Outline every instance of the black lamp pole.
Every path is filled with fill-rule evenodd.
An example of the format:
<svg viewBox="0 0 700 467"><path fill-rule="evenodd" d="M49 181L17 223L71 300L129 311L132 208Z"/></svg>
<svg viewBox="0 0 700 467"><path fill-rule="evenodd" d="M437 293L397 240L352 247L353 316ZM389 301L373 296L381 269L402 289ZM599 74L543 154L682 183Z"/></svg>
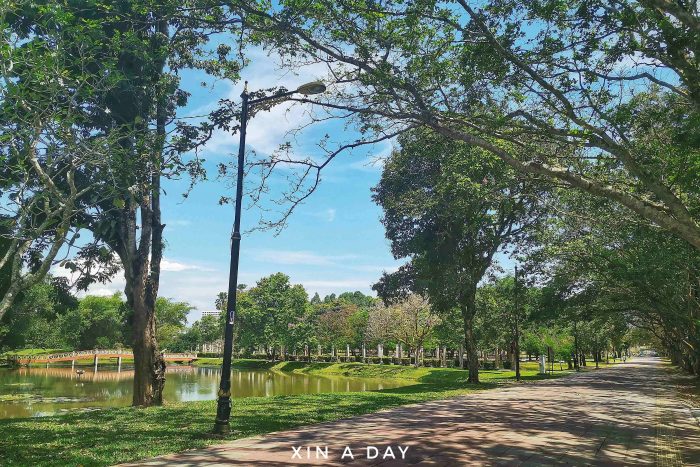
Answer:
<svg viewBox="0 0 700 467"><path fill-rule="evenodd" d="M325 91L325 85L320 82L314 82L303 85L296 90L250 100L247 83L241 96L242 102L240 125L240 137L238 155L234 226L231 241L231 252L227 304L227 317L224 335L224 349L221 378L218 392L217 411L214 429L215 434L227 434L230 430L229 423L231 408L231 368L233 344L233 328L236 311L236 295L238 284L238 276L241 236L240 232L245 156L245 140L250 107L257 103L284 98L299 93L306 95L317 94Z"/></svg>
<svg viewBox="0 0 700 467"><path fill-rule="evenodd" d="M515 311L514 322L514 340L515 366L516 380L520 381L521 377L520 368L520 352L519 337L520 339L519 330L519 324L520 306L518 269L515 265L514 286L514 307Z"/></svg>

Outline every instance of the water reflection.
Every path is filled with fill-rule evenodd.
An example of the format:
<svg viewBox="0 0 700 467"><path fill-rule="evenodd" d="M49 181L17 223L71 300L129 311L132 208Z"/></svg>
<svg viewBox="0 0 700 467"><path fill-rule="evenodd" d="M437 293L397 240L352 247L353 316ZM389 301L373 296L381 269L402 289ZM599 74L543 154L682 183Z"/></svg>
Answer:
<svg viewBox="0 0 700 467"><path fill-rule="evenodd" d="M100 367L96 371L91 367L84 367L77 370L70 367L0 369L0 418L10 418L40 416L99 407L130 406L133 372L132 368ZM232 397L266 396L308 393L367 391L403 386L405 382L390 380L330 377L279 372L267 370L233 370L232 375ZM169 365L166 371L167 377L164 398L169 401L215 400L220 378L220 368L215 368Z"/></svg>

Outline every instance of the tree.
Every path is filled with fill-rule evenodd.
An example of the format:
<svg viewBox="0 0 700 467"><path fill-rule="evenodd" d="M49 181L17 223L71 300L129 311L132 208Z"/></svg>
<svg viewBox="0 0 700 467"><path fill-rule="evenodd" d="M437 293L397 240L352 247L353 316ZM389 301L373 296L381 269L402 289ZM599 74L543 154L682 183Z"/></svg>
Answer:
<svg viewBox="0 0 700 467"><path fill-rule="evenodd" d="M370 309L368 317L367 332L368 341L380 344L387 344L395 339L396 319L397 321L396 309L388 306L380 301L374 304L374 306Z"/></svg>
<svg viewBox="0 0 700 467"><path fill-rule="evenodd" d="M64 317L77 307L77 300L69 292L64 281L58 278L53 278L49 276L42 281L22 291L0 322L0 347L14 349L29 347L38 348L58 348L71 347L75 344L70 337L81 330L80 326L74 331L67 330L63 324L65 321ZM71 331L65 335L63 331Z"/></svg>
<svg viewBox="0 0 700 467"><path fill-rule="evenodd" d="M271 347L273 360L279 347L292 348L298 344L297 335L294 330L303 321L306 314L308 297L302 285L290 285L289 277L282 273L276 273L258 280L255 286L247 292L254 307L259 317L259 327L256 332L263 337L265 343Z"/></svg>
<svg viewBox="0 0 700 467"><path fill-rule="evenodd" d="M221 33L234 31L241 20L231 10L214 1L130 0L116 4L90 0L79 4L65 3L38 4L26 1L11 2L7 12L11 33L17 36L16 47L26 48L63 41L62 57L68 61L65 81L85 72L88 86L71 95L85 110L74 126L77 133L108 139L107 161L112 170L108 172L82 166L75 178L81 213L71 225L88 229L94 239L83 248L78 261L67 262L65 266L81 275L78 286L84 288L96 280L108 280L121 266L126 282L125 297L132 314L134 368L133 404L137 406L160 405L165 378L165 364L157 345L155 308L160 279L160 265L164 244L160 202L162 193L161 178L189 174L195 182L204 175L200 158L185 156L207 140L216 126L234 127L230 123L236 115L220 113L198 124L177 120L177 108L186 105L189 92L179 87L181 70L196 69L219 78L238 79L239 62L229 60L232 48L228 43L236 34L223 38ZM103 92L95 85L106 79L111 86ZM86 47L91 51L87 61L78 52ZM210 42L220 37L222 43L217 46ZM111 273L98 272L105 265Z"/></svg>
<svg viewBox="0 0 700 467"><path fill-rule="evenodd" d="M80 349L106 349L119 348L129 342L129 336L127 322L131 317L125 302L121 299L121 294L116 293L109 297L97 296L87 296L80 300L78 307L81 323Z"/></svg>
<svg viewBox="0 0 700 467"><path fill-rule="evenodd" d="M400 342L408 349L414 349L414 363L416 367L420 365L420 356L421 350L430 337L435 326L440 323L440 318L431 308L427 300L416 294L412 294L405 299L390 306L396 309L396 322L395 339Z"/></svg>
<svg viewBox="0 0 700 467"><path fill-rule="evenodd" d="M195 351L203 341L202 336L201 329L198 321L178 335L178 336L173 345L173 349L171 350L178 352Z"/></svg>
<svg viewBox="0 0 700 467"><path fill-rule="evenodd" d="M351 336L350 341L351 349L360 348L367 343L368 338L367 334L367 330L369 315L369 310L373 307L377 300L376 298L366 295L359 291L353 292L345 292L338 295L338 301L353 304L357 309L350 316L348 320Z"/></svg>
<svg viewBox="0 0 700 467"><path fill-rule="evenodd" d="M86 115L90 111L77 96L83 93L106 93L113 89L105 66L96 62L91 46L75 48L68 37L70 33L54 35L50 40L28 40L26 26L16 14L17 2L5 2L0 8L0 25L2 32L0 51L0 196L4 199L0 211L0 273L5 283L0 285L0 319L6 313L22 292L42 282L52 266L59 262L58 257L60 251L75 249L80 230L76 223L80 209L80 200L90 189L80 186L79 175L82 170L111 172L105 150L114 142L111 137L78 130ZM90 81L89 63L93 65L93 72L104 77L99 82ZM95 103L94 111L104 110L100 103Z"/></svg>
<svg viewBox="0 0 700 467"><path fill-rule="evenodd" d="M355 305L359 308L369 309L375 303L376 299L374 297L366 295L359 291L354 292L345 292L338 295L337 300L343 302L351 303Z"/></svg>
<svg viewBox="0 0 700 467"><path fill-rule="evenodd" d="M178 336L186 329L187 315L195 308L185 302L173 302L172 300L162 297L158 297L155 307L156 321L156 335L160 346L165 349L170 349L177 342Z"/></svg>
<svg viewBox="0 0 700 467"><path fill-rule="evenodd" d="M394 152L385 165L380 182L374 190L374 199L384 210L383 222L395 259L409 257L409 262L395 273L385 274L374 288L386 299L412 291L426 294L435 310L446 313L455 308L461 311L470 382L477 383L479 366L474 329L477 285L491 265L494 254L506 243L516 243L523 240L528 229L539 220L541 212L534 201L544 196L534 183L520 179L500 160L476 148L450 140L429 131L416 131L404 134L399 139L402 148Z"/></svg>
<svg viewBox="0 0 700 467"><path fill-rule="evenodd" d="M420 366L420 350L426 342L432 335L433 330L440 322L439 317L432 310L427 300L416 294L411 294L404 298L388 305L377 303L370 311L368 321L368 335L373 339L380 342L399 342L409 351L413 349L415 367Z"/></svg>
<svg viewBox="0 0 700 467"><path fill-rule="evenodd" d="M249 28L256 31L260 39L290 59L286 63L291 69L299 60L326 65L337 85L316 101L333 116L352 120L364 135L349 147L355 147L363 141L388 139L415 126L426 126L445 136L483 149L521 173L535 174L621 205L649 223L660 227L700 250L697 179L689 181L687 167L698 168L696 137L700 105L700 60L696 51L700 14L694 2L647 1L529 2L495 0L484 2L401 2L361 3L318 0L271 5L264 2L237 2ZM309 161L303 169L312 180L339 152L330 150L326 161ZM300 185L309 194L318 184Z"/></svg>
<svg viewBox="0 0 700 467"><path fill-rule="evenodd" d="M501 360L501 352L505 351L514 358L514 344L515 336L513 331L514 315L513 276L494 278L479 287L477 291L475 304L478 311L475 317L475 331L479 344L479 348L493 350L496 356L496 365L500 368ZM510 369L515 369L513 364Z"/></svg>
<svg viewBox="0 0 700 467"><path fill-rule="evenodd" d="M532 253L530 258L543 276L548 278L544 292L547 308L568 318L579 347L596 353L615 344L619 347L630 326L638 327L655 336L675 362L689 371L697 374L700 370L700 356L697 352L700 335L697 319L700 304L697 293L697 279L700 275L700 257L692 247L658 229L641 222L613 204L568 192L558 192L555 198L559 208L570 215L552 219L541 239L545 244L540 251Z"/></svg>
<svg viewBox="0 0 700 467"><path fill-rule="evenodd" d="M362 348L368 341L368 324L370 308L359 308L349 316L348 321L350 332L350 345L352 349Z"/></svg>
<svg viewBox="0 0 700 467"><path fill-rule="evenodd" d="M200 343L210 343L222 338L223 330L220 320L216 316L208 315L203 317L195 324L198 326L200 339Z"/></svg>
<svg viewBox="0 0 700 467"><path fill-rule="evenodd" d="M319 343L326 346L333 346L336 350L350 344L354 343L356 336L353 327L353 316L358 312L358 308L353 304L337 300L333 302L325 302L317 307L315 316L316 326L316 333Z"/></svg>

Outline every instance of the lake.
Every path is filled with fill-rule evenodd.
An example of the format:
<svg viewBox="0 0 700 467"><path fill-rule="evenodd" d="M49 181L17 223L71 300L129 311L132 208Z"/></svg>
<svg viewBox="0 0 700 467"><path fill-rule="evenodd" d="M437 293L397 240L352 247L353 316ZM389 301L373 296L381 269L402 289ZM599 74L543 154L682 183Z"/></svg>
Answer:
<svg viewBox="0 0 700 467"><path fill-rule="evenodd" d="M80 375L69 367L56 366L47 368L27 367L16 369L0 369L0 418L37 417L105 407L129 406L131 402L133 371L125 367L120 371L106 366L95 371L90 367L81 367L85 374ZM232 398L313 393L369 391L399 387L410 383L401 380L371 379L319 376L264 370L233 370L232 375ZM167 369L164 397L166 401L186 401L215 400L221 373L219 368L170 365Z"/></svg>

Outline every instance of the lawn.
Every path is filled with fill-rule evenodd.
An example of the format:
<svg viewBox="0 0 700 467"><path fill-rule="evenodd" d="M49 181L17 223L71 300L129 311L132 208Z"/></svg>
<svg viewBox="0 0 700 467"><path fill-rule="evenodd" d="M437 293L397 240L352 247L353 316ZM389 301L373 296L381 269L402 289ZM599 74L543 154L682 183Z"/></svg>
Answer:
<svg viewBox="0 0 700 467"><path fill-rule="evenodd" d="M271 369L275 364L266 360L256 359L237 359L232 361L232 368L241 370L248 369L246 370L259 369ZM191 365L198 366L208 366L221 367L222 363L222 358L200 358L193 361Z"/></svg>
<svg viewBox="0 0 700 467"><path fill-rule="evenodd" d="M172 403L148 409L121 408L41 418L0 420L0 458L4 466L46 465L51 466L78 465L109 465L219 443L223 441L209 436L216 411L216 401ZM367 365L356 363L329 363L309 364L285 362L274 365L262 361L244 360L233 363L237 368L266 366L275 370L320 374L362 377L397 378L416 382L403 387L381 391L242 398L234 400L231 424L235 431L225 439L234 439L316 423L354 416L396 406L462 395L478 390L486 390L513 379L514 373L510 371L484 371L480 373L482 385L466 384L467 372L455 369L406 367L387 365ZM523 370L523 380L541 379L534 369Z"/></svg>

